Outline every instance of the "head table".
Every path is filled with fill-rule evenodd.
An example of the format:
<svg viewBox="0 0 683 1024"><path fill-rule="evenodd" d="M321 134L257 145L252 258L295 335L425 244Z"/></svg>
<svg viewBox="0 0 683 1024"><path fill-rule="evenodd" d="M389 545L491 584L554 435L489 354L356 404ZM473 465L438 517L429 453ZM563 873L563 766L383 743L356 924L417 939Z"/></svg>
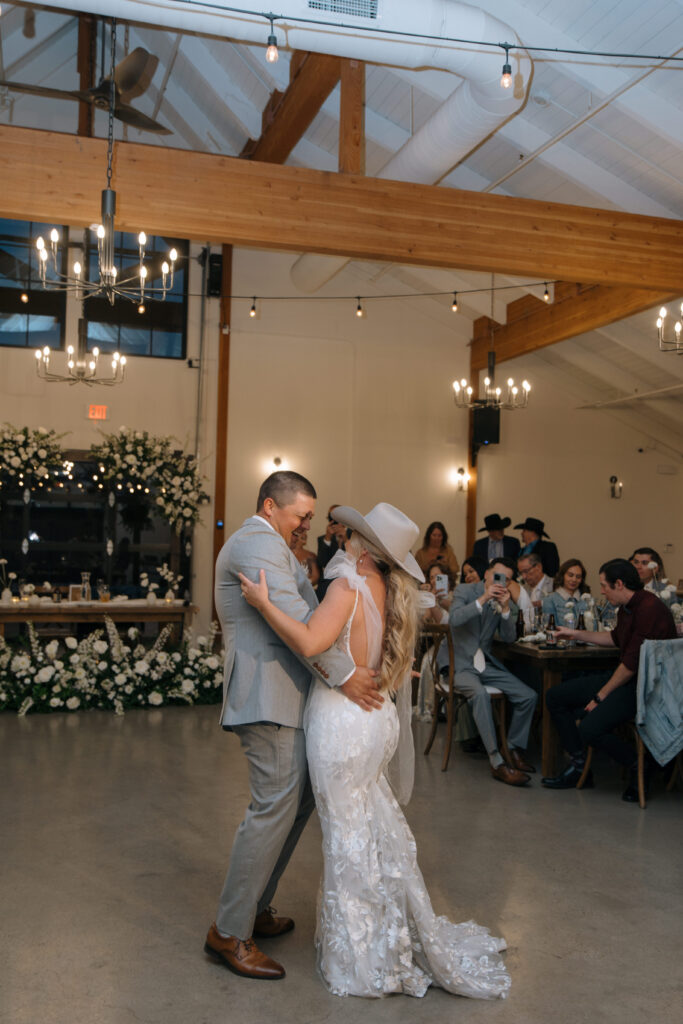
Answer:
<svg viewBox="0 0 683 1024"><path fill-rule="evenodd" d="M42 602L21 601L6 605L0 604L0 636L4 635L5 624L22 624L28 622L35 624L72 624L91 623L102 626L106 616L116 623L135 623L155 622L161 624L174 623L176 633L181 634L183 629L190 626L197 607L179 600L169 601L160 598L154 602L140 600L112 601Z"/></svg>

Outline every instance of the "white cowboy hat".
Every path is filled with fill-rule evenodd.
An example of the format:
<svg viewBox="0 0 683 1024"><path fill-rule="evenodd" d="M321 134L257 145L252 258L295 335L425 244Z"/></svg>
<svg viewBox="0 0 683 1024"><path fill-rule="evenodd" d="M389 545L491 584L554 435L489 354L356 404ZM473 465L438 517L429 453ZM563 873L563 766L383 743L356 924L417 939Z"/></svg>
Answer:
<svg viewBox="0 0 683 1024"><path fill-rule="evenodd" d="M354 508L347 506L335 506L334 517L337 522L357 532L371 542L394 563L420 582L424 582L424 574L410 551L419 538L419 527L396 507L387 503L379 503L364 517Z"/></svg>

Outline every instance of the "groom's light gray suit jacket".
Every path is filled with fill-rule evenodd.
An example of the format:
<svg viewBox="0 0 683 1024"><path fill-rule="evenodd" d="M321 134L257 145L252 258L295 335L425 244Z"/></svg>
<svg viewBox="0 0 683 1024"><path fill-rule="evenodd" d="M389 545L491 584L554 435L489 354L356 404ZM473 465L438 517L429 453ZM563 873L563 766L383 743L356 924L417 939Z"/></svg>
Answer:
<svg viewBox="0 0 683 1024"><path fill-rule="evenodd" d="M313 671L329 686L339 686L355 671L353 661L347 654L334 647L310 659L299 659L271 629L257 610L248 604L241 595L239 571L256 583L261 569L265 569L270 600L290 616L306 622L318 603L312 586L282 537L258 516L251 516L228 540L220 551L216 565L215 602L223 632L225 649L224 698L220 721L227 727L258 722L269 722L297 728L302 726L304 709Z"/></svg>

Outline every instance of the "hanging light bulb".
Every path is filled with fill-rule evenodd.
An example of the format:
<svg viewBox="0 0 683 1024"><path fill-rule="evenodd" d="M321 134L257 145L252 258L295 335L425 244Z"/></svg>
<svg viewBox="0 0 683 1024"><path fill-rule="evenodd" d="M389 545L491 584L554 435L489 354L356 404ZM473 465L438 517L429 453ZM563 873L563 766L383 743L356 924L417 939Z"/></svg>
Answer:
<svg viewBox="0 0 683 1024"><path fill-rule="evenodd" d="M360 297L358 297L357 303L356 315L358 318L362 318L366 315L362 306Z"/></svg>
<svg viewBox="0 0 683 1024"><path fill-rule="evenodd" d="M21 297L21 302L25 304L28 303L29 299L28 295L26 292L22 292Z"/></svg>
<svg viewBox="0 0 683 1024"><path fill-rule="evenodd" d="M508 90L512 84L512 70L509 61L509 46L505 44L502 44L505 51L505 61L503 65L500 83L501 87Z"/></svg>
<svg viewBox="0 0 683 1024"><path fill-rule="evenodd" d="M457 292L453 292L453 298L451 308L453 312L457 312L458 310Z"/></svg>
<svg viewBox="0 0 683 1024"><path fill-rule="evenodd" d="M273 64L277 62L279 57L276 37L274 33L274 28L273 24L274 18L270 16L270 33L267 40L266 59L267 62Z"/></svg>
<svg viewBox="0 0 683 1024"><path fill-rule="evenodd" d="M545 283L544 290L543 299L547 304L550 300L550 297L547 283Z"/></svg>
<svg viewBox="0 0 683 1024"><path fill-rule="evenodd" d="M256 299L254 296L252 303L249 313L250 318L255 318L257 310L256 309Z"/></svg>

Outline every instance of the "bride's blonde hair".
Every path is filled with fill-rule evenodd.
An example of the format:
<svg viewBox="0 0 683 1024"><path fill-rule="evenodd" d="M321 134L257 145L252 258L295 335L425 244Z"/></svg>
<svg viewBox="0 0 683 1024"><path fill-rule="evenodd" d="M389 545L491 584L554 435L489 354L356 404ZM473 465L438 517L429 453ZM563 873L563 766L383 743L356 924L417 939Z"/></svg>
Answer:
<svg viewBox="0 0 683 1024"><path fill-rule="evenodd" d="M416 581L406 572L388 560L386 554L355 530L348 543L347 551L357 560L364 549L368 551L386 581L385 621L380 669L379 690L394 694L412 666L417 628L417 601L418 589Z"/></svg>

